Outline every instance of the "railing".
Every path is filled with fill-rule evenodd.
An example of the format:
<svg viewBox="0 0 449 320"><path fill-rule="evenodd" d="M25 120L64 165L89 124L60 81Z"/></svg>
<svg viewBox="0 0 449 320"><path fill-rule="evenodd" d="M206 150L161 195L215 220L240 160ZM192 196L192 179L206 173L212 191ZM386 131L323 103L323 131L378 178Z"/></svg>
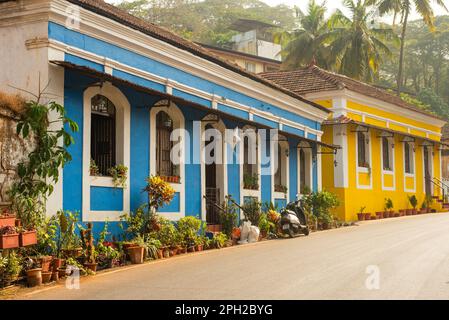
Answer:
<svg viewBox="0 0 449 320"><path fill-rule="evenodd" d="M220 224L220 213L226 212L224 211L226 210L217 203L218 199L220 199L219 190L217 189L207 188L206 191L206 195L203 196L206 201L206 219L207 223L214 224Z"/></svg>
<svg viewBox="0 0 449 320"><path fill-rule="evenodd" d="M443 199L445 203L448 202L448 197L447 199L449 192L449 185L445 183L440 179L436 177L433 178L433 179L439 186L443 193Z"/></svg>
<svg viewBox="0 0 449 320"><path fill-rule="evenodd" d="M427 177L424 179L431 183L436 187L442 191L442 198L445 203L447 200L446 196L446 192L445 188L441 185L442 182L437 178L429 178Z"/></svg>

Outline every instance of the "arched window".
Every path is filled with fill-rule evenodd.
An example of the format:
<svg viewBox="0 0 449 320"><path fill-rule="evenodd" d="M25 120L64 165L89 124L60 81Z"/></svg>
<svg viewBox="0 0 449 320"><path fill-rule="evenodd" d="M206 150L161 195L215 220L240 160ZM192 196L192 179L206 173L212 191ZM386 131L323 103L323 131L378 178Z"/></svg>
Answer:
<svg viewBox="0 0 449 320"><path fill-rule="evenodd" d="M116 165L116 109L114 104L109 99L102 95L98 94L91 98L91 157L97 166L98 168L98 172L102 175L108 175L108 169Z"/></svg>
<svg viewBox="0 0 449 320"><path fill-rule="evenodd" d="M301 149L300 152L300 194L304 194L308 186L307 185L306 177L307 173L306 168L306 157L305 153L303 149Z"/></svg>
<svg viewBox="0 0 449 320"><path fill-rule="evenodd" d="M259 190L259 180L258 163L258 159L257 136L255 130L247 129L247 131L244 135L243 140L243 175L244 189L251 190Z"/></svg>
<svg viewBox="0 0 449 320"><path fill-rule="evenodd" d="M172 162L170 156L171 151L174 143L170 139L171 135L173 131L173 121L169 115L165 111L160 111L156 117L156 129L157 127L156 136L156 171L159 176L164 177L173 177L178 175L176 168Z"/></svg>

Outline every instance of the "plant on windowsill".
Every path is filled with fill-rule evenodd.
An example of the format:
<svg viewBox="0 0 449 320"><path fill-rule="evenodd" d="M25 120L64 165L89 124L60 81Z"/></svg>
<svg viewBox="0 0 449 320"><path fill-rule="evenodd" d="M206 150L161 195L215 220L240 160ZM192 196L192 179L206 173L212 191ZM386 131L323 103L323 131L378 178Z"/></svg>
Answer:
<svg viewBox="0 0 449 320"><path fill-rule="evenodd" d="M98 176L100 175L99 168L96 163L95 160L91 159L90 162L90 176Z"/></svg>
<svg viewBox="0 0 449 320"><path fill-rule="evenodd" d="M287 194L288 190L288 188L286 186L282 185L275 185L275 192L277 192Z"/></svg>
<svg viewBox="0 0 449 320"><path fill-rule="evenodd" d="M121 187L122 188L126 188L126 184L127 178L128 169L125 165L119 164L109 169L108 172L112 177L113 181L113 184L115 188Z"/></svg>
<svg viewBox="0 0 449 320"><path fill-rule="evenodd" d="M244 189L249 190L259 190L259 179L258 174L251 174L245 173L243 179L244 185Z"/></svg>

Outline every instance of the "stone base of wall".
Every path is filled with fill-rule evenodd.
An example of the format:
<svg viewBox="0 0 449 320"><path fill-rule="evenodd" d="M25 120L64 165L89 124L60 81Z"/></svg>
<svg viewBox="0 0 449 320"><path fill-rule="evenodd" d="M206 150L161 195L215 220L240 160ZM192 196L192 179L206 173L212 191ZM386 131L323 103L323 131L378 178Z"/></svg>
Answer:
<svg viewBox="0 0 449 320"><path fill-rule="evenodd" d="M8 195L8 191L13 183L17 178L17 165L21 162L27 159L28 155L34 148L34 143L33 139L21 139L16 133L16 129L19 118L19 115L8 106L2 105L0 100L0 209L10 204L11 200Z"/></svg>

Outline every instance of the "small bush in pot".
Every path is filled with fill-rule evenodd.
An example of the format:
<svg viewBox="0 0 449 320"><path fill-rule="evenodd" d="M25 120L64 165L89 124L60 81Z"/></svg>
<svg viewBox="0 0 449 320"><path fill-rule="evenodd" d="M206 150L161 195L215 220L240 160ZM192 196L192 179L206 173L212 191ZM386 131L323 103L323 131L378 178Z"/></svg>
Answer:
<svg viewBox="0 0 449 320"><path fill-rule="evenodd" d="M412 206L413 210L412 214L416 215L417 213L417 209L416 209L418 205L418 200L416 196L414 195L413 195L408 198L411 206Z"/></svg>
<svg viewBox="0 0 449 320"><path fill-rule="evenodd" d="M359 221L363 221L365 219L365 215L364 212L366 209L366 207L362 207L359 209L359 213L358 211L357 216Z"/></svg>

